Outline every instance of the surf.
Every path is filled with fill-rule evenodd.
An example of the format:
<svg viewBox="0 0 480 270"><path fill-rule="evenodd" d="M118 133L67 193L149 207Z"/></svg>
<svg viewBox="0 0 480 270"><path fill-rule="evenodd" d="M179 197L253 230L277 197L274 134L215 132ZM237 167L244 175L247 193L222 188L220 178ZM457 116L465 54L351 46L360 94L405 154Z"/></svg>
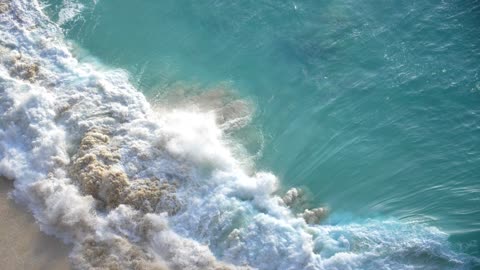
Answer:
<svg viewBox="0 0 480 270"><path fill-rule="evenodd" d="M43 231L59 238L73 246L70 256L71 263L78 269L99 269L111 267L125 269L338 269L352 268L375 269L382 267L397 269L419 268L428 269L448 268L467 269L476 263L474 258L456 251L450 246L447 235L436 228L390 220L371 219L343 224L320 224L328 210L322 208L296 209L293 204L302 197L296 189L283 194L279 181L273 173L246 167L238 145L228 134L240 121L244 126L253 112L247 109L235 110L229 114L217 107L188 106L168 108L159 103L154 106L130 83L128 73L76 58L58 25L48 18L37 1L19 0L2 2L0 18L1 50L0 81L0 174L14 182L13 198L28 207Z"/></svg>

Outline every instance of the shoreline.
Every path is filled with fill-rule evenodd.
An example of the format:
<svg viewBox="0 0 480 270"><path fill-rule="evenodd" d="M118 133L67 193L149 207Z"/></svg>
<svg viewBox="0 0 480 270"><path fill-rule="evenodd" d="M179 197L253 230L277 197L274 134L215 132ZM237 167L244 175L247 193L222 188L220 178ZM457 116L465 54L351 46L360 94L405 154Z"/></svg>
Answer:
<svg viewBox="0 0 480 270"><path fill-rule="evenodd" d="M0 176L0 254L2 254L0 261L1 269L8 270L26 269L33 270L72 270L68 258L70 248L59 240L40 231L39 227L30 213L26 208L16 203L13 199L9 198L8 194L13 188L13 183L12 181Z"/></svg>

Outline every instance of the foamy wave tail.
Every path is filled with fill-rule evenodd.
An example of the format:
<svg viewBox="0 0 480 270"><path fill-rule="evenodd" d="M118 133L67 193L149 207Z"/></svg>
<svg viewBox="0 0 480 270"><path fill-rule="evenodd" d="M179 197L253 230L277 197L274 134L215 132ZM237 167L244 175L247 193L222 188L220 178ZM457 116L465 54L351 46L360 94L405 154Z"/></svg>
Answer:
<svg viewBox="0 0 480 270"><path fill-rule="evenodd" d="M406 225L396 222L367 221L363 224L333 226L316 224L325 213L325 209L312 209L296 214L291 207L302 193L297 190L289 192L282 198L278 196L278 180L269 172L247 173L232 149L232 142L227 140L224 131L244 124L249 119L244 107L235 104L236 109L210 110L203 112L187 110L153 110L140 92L131 86L125 73L119 70L107 71L98 69L92 64L78 62L71 54L59 28L44 15L36 0L0 1L0 175L14 179L16 199L28 205L43 230L73 244L71 260L77 269L248 269L332 269L389 267L393 269L414 268L468 267L472 260L449 249L446 235L435 229Z"/></svg>

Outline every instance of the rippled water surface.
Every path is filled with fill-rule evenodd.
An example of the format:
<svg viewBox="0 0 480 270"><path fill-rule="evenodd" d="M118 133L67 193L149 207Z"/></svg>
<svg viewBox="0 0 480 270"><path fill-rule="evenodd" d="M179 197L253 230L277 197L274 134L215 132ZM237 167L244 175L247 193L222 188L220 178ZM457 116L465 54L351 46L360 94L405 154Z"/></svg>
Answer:
<svg viewBox="0 0 480 270"><path fill-rule="evenodd" d="M328 206L332 211L327 223L342 223L369 218L390 218L433 225L450 234L450 241L471 254L479 256L480 223L480 1L474 1L157 1L85 1L75 2L46 1L46 9L53 19L61 23L68 37L80 47L77 53L80 58L92 55L108 65L125 69L130 73L131 81L151 98L174 87L194 87L198 89L225 88L232 89L236 95L253 103L255 108L254 121L241 138L251 153L256 153L256 166L278 174L284 187L303 186L309 191L311 204Z"/></svg>

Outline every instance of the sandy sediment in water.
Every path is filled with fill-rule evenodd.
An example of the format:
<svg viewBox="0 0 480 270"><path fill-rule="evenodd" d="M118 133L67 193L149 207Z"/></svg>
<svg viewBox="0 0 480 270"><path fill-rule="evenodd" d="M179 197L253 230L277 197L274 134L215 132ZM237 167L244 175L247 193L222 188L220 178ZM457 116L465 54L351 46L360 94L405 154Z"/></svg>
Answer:
<svg viewBox="0 0 480 270"><path fill-rule="evenodd" d="M0 176L0 269L5 270L64 270L71 269L68 260L68 253L70 248L58 240L41 232L30 213L24 208L16 204L13 200L8 198L8 192L12 190L12 182Z"/></svg>

